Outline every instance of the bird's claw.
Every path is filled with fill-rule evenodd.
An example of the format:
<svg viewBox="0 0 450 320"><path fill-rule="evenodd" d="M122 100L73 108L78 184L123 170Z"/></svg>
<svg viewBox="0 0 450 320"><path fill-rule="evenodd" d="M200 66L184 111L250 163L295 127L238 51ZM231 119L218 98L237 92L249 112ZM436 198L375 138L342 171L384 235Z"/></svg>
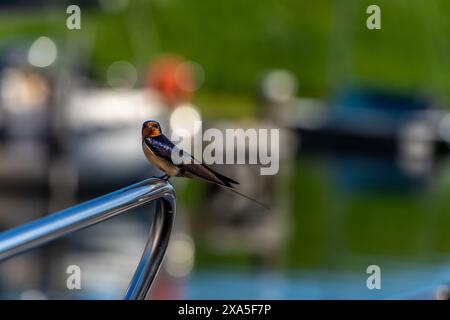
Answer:
<svg viewBox="0 0 450 320"><path fill-rule="evenodd" d="M160 177L157 178L161 179L165 181L168 181L170 177L170 176L166 174Z"/></svg>

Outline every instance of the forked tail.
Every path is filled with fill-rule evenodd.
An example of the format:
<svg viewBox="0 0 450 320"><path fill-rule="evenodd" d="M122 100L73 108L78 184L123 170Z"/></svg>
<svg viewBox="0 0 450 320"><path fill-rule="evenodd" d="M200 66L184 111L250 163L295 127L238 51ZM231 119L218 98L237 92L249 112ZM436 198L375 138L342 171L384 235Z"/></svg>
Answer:
<svg viewBox="0 0 450 320"><path fill-rule="evenodd" d="M267 210L270 211L271 209L269 206L255 199L250 197L250 196L244 194L231 187L226 187L224 186L225 189L237 194L257 204Z"/></svg>

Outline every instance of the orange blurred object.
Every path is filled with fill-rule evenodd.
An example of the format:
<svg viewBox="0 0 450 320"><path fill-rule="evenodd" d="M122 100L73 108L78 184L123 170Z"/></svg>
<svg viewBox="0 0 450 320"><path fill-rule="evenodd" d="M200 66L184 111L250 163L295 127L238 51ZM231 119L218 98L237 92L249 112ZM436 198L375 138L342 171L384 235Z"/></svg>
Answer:
<svg viewBox="0 0 450 320"><path fill-rule="evenodd" d="M158 59L151 66L146 79L146 87L147 87L157 90L162 96L168 106L173 107L177 104L190 101L192 98L193 92L195 88L195 78L193 70L190 68L189 64L185 63L183 59L175 56L165 56Z"/></svg>

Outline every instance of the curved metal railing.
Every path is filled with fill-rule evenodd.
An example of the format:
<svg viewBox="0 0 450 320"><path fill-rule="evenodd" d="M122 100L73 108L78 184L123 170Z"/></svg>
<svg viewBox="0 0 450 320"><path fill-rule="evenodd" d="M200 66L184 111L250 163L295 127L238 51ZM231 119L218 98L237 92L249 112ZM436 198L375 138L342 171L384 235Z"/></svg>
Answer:
<svg viewBox="0 0 450 320"><path fill-rule="evenodd" d="M158 270L162 262L169 240L174 220L176 209L175 191L170 183L157 178L151 178L108 194L52 214L4 232L0 233L0 262L7 259L48 242L93 225L135 208L156 200L157 204L154 220L151 226L148 240L142 256L125 294L125 299L144 299L147 295Z"/></svg>

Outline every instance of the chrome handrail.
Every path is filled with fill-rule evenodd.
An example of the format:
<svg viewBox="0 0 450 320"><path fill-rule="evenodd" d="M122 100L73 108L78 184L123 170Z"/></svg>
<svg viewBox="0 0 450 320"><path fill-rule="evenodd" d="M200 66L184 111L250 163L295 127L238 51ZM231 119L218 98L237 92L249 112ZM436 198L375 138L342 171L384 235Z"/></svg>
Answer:
<svg viewBox="0 0 450 320"><path fill-rule="evenodd" d="M145 299L162 262L169 240L174 220L176 209L175 191L171 184L166 181L156 178L151 178L108 194L52 214L4 232L0 233L0 262L7 259L48 242L111 218L117 215L155 200L159 200L157 204L154 220L151 226L148 240L140 261L132 278L129 286L125 294L125 299Z"/></svg>

